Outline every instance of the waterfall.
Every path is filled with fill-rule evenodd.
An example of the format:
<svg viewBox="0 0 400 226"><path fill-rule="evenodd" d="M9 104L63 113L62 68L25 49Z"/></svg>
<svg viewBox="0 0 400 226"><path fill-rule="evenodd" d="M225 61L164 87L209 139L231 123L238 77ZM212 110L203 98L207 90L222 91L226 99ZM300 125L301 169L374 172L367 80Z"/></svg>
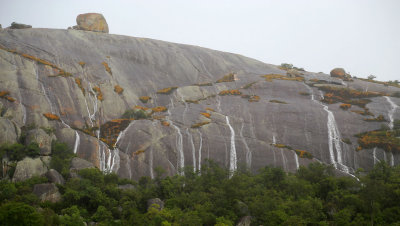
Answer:
<svg viewBox="0 0 400 226"><path fill-rule="evenodd" d="M385 96L386 100L388 101L391 106L391 108L388 113L389 118L390 120L389 125L389 127L392 131L394 124L394 117L393 117L395 112L398 107L399 106L395 104L390 98L391 97Z"/></svg>
<svg viewBox="0 0 400 226"><path fill-rule="evenodd" d="M36 74L36 78L38 82L41 87L43 93L48 103L52 114L54 114L55 113L51 102L49 97L48 96L45 88L43 84L39 79L38 65L36 65L35 70Z"/></svg>
<svg viewBox="0 0 400 226"><path fill-rule="evenodd" d="M193 137L191 133L190 133L188 128L186 129L186 133L188 136L188 138L190 142L192 150L192 155L193 161L192 159L193 165L193 171L196 172L196 161L195 148L193 140Z"/></svg>
<svg viewBox="0 0 400 226"><path fill-rule="evenodd" d="M168 120L169 121L171 126L176 130L178 134L176 142L176 144L178 151L178 165L177 169L179 169L183 170L184 166L184 160L183 145L183 141L182 134L180 128L173 124L172 121ZM181 175L184 175L184 171L183 172L182 170Z"/></svg>
<svg viewBox="0 0 400 226"><path fill-rule="evenodd" d="M378 161L379 161L376 156L376 148L377 150L376 146L373 150L373 154L374 166L377 162Z"/></svg>
<svg viewBox="0 0 400 226"><path fill-rule="evenodd" d="M350 173L349 167L348 167L343 163L342 156L341 137L335 118L333 113L329 110L328 106L316 100L315 99L313 91L309 86L304 83L303 83L311 93L311 100L320 105L323 106L324 112L325 110L328 114L327 126L328 130L328 142L330 158L331 163L334 165L335 169L337 169L351 176L356 178L358 180L355 176ZM323 94L320 90L320 95L321 99L324 99ZM335 156L335 150L336 152L336 159Z"/></svg>
<svg viewBox="0 0 400 226"><path fill-rule="evenodd" d="M293 151L296 165L296 168L298 171L299 167L299 161L298 156L295 151Z"/></svg>
<svg viewBox="0 0 400 226"><path fill-rule="evenodd" d="M230 146L231 144L230 151L230 168L229 166L230 172L230 177L232 177L233 173L236 171L237 167L237 158L236 154L235 139L235 134L234 130L231 125L229 121L229 117L227 115L226 118L226 123L229 127L231 132L231 139Z"/></svg>
<svg viewBox="0 0 400 226"><path fill-rule="evenodd" d="M273 139L272 144L275 145L276 143L276 138L274 133L273 135Z"/></svg>
<svg viewBox="0 0 400 226"><path fill-rule="evenodd" d="M390 153L390 158L391 156L390 161L390 166L392 166L393 168L394 164L394 156L392 152L388 152Z"/></svg>
<svg viewBox="0 0 400 226"><path fill-rule="evenodd" d="M285 171L288 171L287 162L286 156L284 154L282 149L280 149L281 155L282 156L283 168Z"/></svg>
<svg viewBox="0 0 400 226"><path fill-rule="evenodd" d="M223 111L221 109L221 102L220 97L218 94L216 98L217 102L217 111L219 112Z"/></svg>
<svg viewBox="0 0 400 226"><path fill-rule="evenodd" d="M77 153L80 142L80 136L76 130L75 132L76 138L74 146L74 153L76 154Z"/></svg>
<svg viewBox="0 0 400 226"><path fill-rule="evenodd" d="M243 134L244 124L244 120L242 120L242 124L241 128L240 133L239 132L242 141L245 147L246 151L246 165L249 170L251 167L252 154L249 147L248 146L248 145L245 138L244 138Z"/></svg>
<svg viewBox="0 0 400 226"><path fill-rule="evenodd" d="M387 160L386 151L383 152L384 156L384 161L387 162L389 162Z"/></svg>
<svg viewBox="0 0 400 226"><path fill-rule="evenodd" d="M116 173L117 173L120 167L120 162L119 149L117 148L116 147L113 151L113 156L112 163L110 169L110 171L112 171Z"/></svg>
<svg viewBox="0 0 400 226"><path fill-rule="evenodd" d="M153 146L151 146L149 156L149 167L150 175L151 179L154 179L153 163Z"/></svg>
<svg viewBox="0 0 400 226"><path fill-rule="evenodd" d="M198 156L198 169L200 173L201 170L201 160L202 144L202 132L201 134L200 130L197 130L199 134L200 139L199 143Z"/></svg>

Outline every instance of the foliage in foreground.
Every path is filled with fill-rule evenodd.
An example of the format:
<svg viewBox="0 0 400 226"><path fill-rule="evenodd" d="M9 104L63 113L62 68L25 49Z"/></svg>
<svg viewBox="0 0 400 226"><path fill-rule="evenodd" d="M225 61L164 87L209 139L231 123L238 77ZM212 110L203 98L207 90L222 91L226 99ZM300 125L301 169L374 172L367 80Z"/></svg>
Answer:
<svg viewBox="0 0 400 226"><path fill-rule="evenodd" d="M228 171L211 162L202 165L201 173L195 173L190 169L185 170L185 176L162 177L163 171L157 168L155 180L144 176L137 182L119 178L114 174L105 175L97 169L86 169L79 172L81 178L70 178L64 186L58 186L64 199L57 204L41 203L31 194L34 183L43 183L46 179L34 178L24 182L12 183L8 181L0 181L0 225L82 225L86 222L97 222L101 225L235 225L243 216L252 215L252 225L394 225L400 223L400 167L390 167L384 162L378 163L372 171L365 175L359 175L360 181L350 177L340 177L334 176L332 168L318 163L311 164L307 167L301 167L296 174L288 174L278 168L264 168L257 174L252 174L246 171L237 172L230 180ZM157 197L165 201L165 208L161 210L154 208L147 209L147 200ZM125 190L119 189L118 185L128 183L134 185L135 189Z"/></svg>

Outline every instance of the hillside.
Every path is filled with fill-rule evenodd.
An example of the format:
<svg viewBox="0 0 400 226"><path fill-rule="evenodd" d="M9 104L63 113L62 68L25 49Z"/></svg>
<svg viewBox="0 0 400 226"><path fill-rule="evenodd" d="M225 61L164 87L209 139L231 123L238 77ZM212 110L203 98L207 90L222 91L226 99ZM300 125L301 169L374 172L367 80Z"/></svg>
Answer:
<svg viewBox="0 0 400 226"><path fill-rule="evenodd" d="M0 90L1 94L0 143L14 143L18 141L28 144L33 141L39 144L41 158L51 155L51 144L53 140L67 143L78 157L88 160L101 170L107 172L114 172L122 178L138 179L142 176L155 177L155 167L162 167L168 175L183 174L181 168L189 166L198 171L205 159L210 159L233 172L242 166L254 172L266 166L280 167L286 171L295 172L300 166L315 162L330 164L339 172L352 176L359 167L369 171L379 161L384 160L393 166L400 162L399 128L395 121L400 118L400 98L395 96L400 90L398 86L353 78L350 82L326 74L300 71L298 75L287 76L287 70L242 56L203 48L148 39L75 30L33 29L11 30L0 30Z"/></svg>

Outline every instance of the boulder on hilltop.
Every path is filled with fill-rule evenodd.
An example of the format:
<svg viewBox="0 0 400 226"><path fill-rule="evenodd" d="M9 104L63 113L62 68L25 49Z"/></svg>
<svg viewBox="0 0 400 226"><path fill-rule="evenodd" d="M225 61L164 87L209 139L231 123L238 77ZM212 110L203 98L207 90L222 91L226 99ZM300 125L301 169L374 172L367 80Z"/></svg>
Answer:
<svg viewBox="0 0 400 226"><path fill-rule="evenodd" d="M343 78L341 79L346 78L351 78L350 74L346 73L346 71L342 68L334 68L330 73L331 77L334 77Z"/></svg>
<svg viewBox="0 0 400 226"><path fill-rule="evenodd" d="M76 19L77 25L72 27L74 28L73 29L81 30L98 32L109 33L109 30L108 25L103 15L98 13L85 13L87 14L82 14L78 15Z"/></svg>
<svg viewBox="0 0 400 226"><path fill-rule="evenodd" d="M30 25L22 24L14 22L13 21L10 27L10 29L23 29L32 28L32 26Z"/></svg>

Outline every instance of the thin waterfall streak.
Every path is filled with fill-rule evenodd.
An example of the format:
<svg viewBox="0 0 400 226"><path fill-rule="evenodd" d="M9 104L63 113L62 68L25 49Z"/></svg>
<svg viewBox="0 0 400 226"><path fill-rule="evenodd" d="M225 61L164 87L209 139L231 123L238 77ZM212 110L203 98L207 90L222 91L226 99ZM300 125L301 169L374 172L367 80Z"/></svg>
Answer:
<svg viewBox="0 0 400 226"><path fill-rule="evenodd" d="M80 142L80 136L77 131L75 131L76 139L75 138L74 151L73 150L74 154L76 154L78 150Z"/></svg>
<svg viewBox="0 0 400 226"><path fill-rule="evenodd" d="M230 172L230 177L232 177L233 173L236 171L237 167L237 158L236 154L235 139L235 132L229 121L229 117L227 115L226 117L226 124L229 126L231 134L230 151L230 162L229 166Z"/></svg>
<svg viewBox="0 0 400 226"><path fill-rule="evenodd" d="M200 130L197 130L199 134L200 139L199 143L198 156L198 169L200 173L201 170L201 162L202 154L201 156L202 148L202 132L201 134Z"/></svg>
<svg viewBox="0 0 400 226"><path fill-rule="evenodd" d="M244 124L244 120L243 119L242 124L239 134L241 138L243 144L244 144L246 151L246 164L247 168L251 168L251 152L249 147L246 141L246 140L243 135Z"/></svg>
<svg viewBox="0 0 400 226"><path fill-rule="evenodd" d="M192 158L193 166L193 171L196 172L196 161L195 148L193 140L193 137L191 133L190 133L188 128L186 129L186 133L188 136L188 138L190 142L192 150L192 156L193 160Z"/></svg>
<svg viewBox="0 0 400 226"><path fill-rule="evenodd" d="M298 156L294 150L293 152L294 156L296 165L296 169L299 169L299 161Z"/></svg>
<svg viewBox="0 0 400 226"><path fill-rule="evenodd" d="M391 108L388 113L389 118L390 120L389 124L389 128L392 130L394 126L394 117L393 117L395 112L398 107L398 105L397 105L392 101L390 97L386 96L385 95L386 100L387 100L391 107Z"/></svg>
<svg viewBox="0 0 400 226"><path fill-rule="evenodd" d="M376 150L377 149L376 146L373 150L373 159L374 165L377 163Z"/></svg>
<svg viewBox="0 0 400 226"><path fill-rule="evenodd" d="M149 156L150 154L149 159L149 167L150 175L151 179L154 179L153 164L153 148L151 145Z"/></svg>

